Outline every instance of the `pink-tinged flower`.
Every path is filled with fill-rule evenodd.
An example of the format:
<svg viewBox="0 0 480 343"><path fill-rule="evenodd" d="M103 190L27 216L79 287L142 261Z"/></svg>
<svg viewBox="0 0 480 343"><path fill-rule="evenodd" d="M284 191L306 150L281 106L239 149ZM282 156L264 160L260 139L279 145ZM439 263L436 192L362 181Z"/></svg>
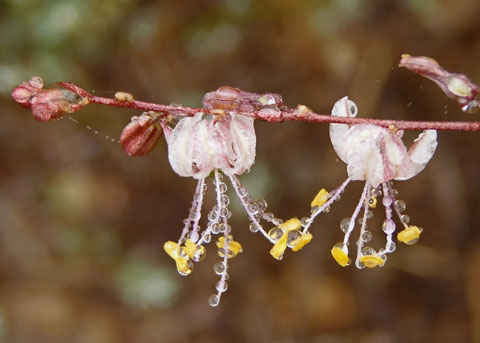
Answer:
<svg viewBox="0 0 480 343"><path fill-rule="evenodd" d="M404 67L414 72L435 82L443 91L446 95L461 105L463 111L470 113L476 112L480 106L478 101L476 98L479 92L478 86L465 75L456 73L450 73L439 65L438 62L431 58L422 56L420 57L411 56L407 54L404 54L399 64L400 67Z"/></svg>
<svg viewBox="0 0 480 343"><path fill-rule="evenodd" d="M12 91L12 96L17 103L27 108L31 108L34 119L40 121L47 121L57 119L65 114L76 112L88 104L88 98L81 97L69 90L62 87L55 87L43 88L43 80L39 77L32 77L29 82L24 82Z"/></svg>
<svg viewBox="0 0 480 343"><path fill-rule="evenodd" d="M214 116L199 113L194 116L181 119L173 130L165 126L165 136L168 144L169 160L174 171L181 176L199 179L207 176L215 169L220 169L225 175L241 174L250 169L255 159L256 138L253 123L253 118L233 114L224 116L219 120Z"/></svg>
<svg viewBox="0 0 480 343"><path fill-rule="evenodd" d="M349 238L355 227L356 221L361 225L359 237L356 243L357 253L355 263L358 268L383 266L387 254L395 250L393 235L396 229L396 225L392 218L392 212L395 211L405 229L397 234L397 240L409 244L415 243L418 239L422 230L416 226L409 225L410 217L404 213L406 206L405 202L397 199L398 192L393 188L392 180L406 180L416 175L423 170L434 154L437 144L437 135L435 130L427 130L420 134L408 150L401 139L403 132L368 124L349 125L345 124L330 124L330 135L333 146L341 160L347 164L348 178L341 186L330 192L322 189L312 203L312 215L304 220L307 224L303 230L307 231L314 218L320 213L329 211L330 205L338 199L350 181L355 180L365 181L364 189L360 200L352 216L341 221L340 228L345 234L343 241L336 244L331 251L333 257L342 267L351 264L348 255ZM383 195L382 203L385 208L386 218L382 226L387 238L385 247L378 250L363 245L371 240L372 236L371 232L367 230L367 220L374 216L371 210L377 206L377 197ZM335 104L332 111L332 116L353 117L357 116L357 106L345 96ZM358 217L363 208L363 216Z"/></svg>
<svg viewBox="0 0 480 343"><path fill-rule="evenodd" d="M158 114L154 112L146 112L139 116L132 117L130 122L123 130L120 138L120 142L124 151L130 156L143 156L149 152L155 145L162 134L162 129L158 121Z"/></svg>
<svg viewBox="0 0 480 343"><path fill-rule="evenodd" d="M231 213L228 207L230 199L227 193L227 184L223 182L224 176L228 178L239 200L250 218L250 231L255 232L260 231L266 238L271 239L260 224L262 219L279 226L282 222L271 214L265 212L267 205L264 200L252 200L246 187L241 184L236 176L248 172L255 159L256 138L252 118L232 113L216 116L201 113L180 119L173 129L164 122L161 123L168 146L170 164L176 173L184 177L193 177L198 181L189 215L185 220L182 234L177 243L170 241L165 244L164 249L175 260L178 272L182 275L189 275L193 268L193 262L199 262L205 255L206 251L203 245L212 241L212 236L221 234L216 243L221 260L214 265L214 271L221 277L216 286L217 293L210 296L207 302L212 306L218 306L222 293L227 290L228 268L227 261L242 252L242 246L234 240L228 223ZM199 225L205 192L207 188L206 178L213 173L213 185L216 195L216 203L208 214L206 227L203 231Z"/></svg>

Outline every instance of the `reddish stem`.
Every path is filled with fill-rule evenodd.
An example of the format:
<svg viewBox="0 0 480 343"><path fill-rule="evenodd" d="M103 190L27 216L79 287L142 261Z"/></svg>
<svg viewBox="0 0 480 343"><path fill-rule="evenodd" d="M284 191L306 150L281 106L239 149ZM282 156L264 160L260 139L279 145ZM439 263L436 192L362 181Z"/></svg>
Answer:
<svg viewBox="0 0 480 343"><path fill-rule="evenodd" d="M243 112L239 111L235 111L236 113L271 122L296 121L300 121L324 123L363 124L370 124L385 127L395 127L396 129L415 130L435 129L440 130L469 131L480 131L480 122L455 122L409 121L387 120L363 118L335 117L330 115L318 114L309 110L305 111L297 111L290 109L280 111L280 114L274 115L260 111ZM69 90L85 98L88 98L89 102L111 106L123 107L162 113L166 115L174 113L175 115L192 116L200 112L210 114L218 115L220 111L203 108L180 107L144 102L135 100L131 101L121 101L111 98L106 98L93 95L72 83L63 82L59 84Z"/></svg>

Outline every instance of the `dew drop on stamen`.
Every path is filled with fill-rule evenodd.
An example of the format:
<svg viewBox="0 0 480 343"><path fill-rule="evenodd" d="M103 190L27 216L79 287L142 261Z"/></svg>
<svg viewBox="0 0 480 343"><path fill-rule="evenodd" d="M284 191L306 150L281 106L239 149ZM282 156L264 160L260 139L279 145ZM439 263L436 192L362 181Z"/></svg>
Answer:
<svg viewBox="0 0 480 343"><path fill-rule="evenodd" d="M345 233L347 232L350 224L351 218L349 217L343 218L340 224L341 231Z"/></svg>
<svg viewBox="0 0 480 343"><path fill-rule="evenodd" d="M250 222L249 229L252 232L258 232L259 230L259 228L257 224L252 222L251 224Z"/></svg>
<svg viewBox="0 0 480 343"><path fill-rule="evenodd" d="M402 223L407 224L410 222L410 217L408 215L404 214L405 215L401 215L400 219Z"/></svg>
<svg viewBox="0 0 480 343"><path fill-rule="evenodd" d="M392 234L395 230L396 226L394 221L390 219L387 219L383 222L382 226L382 230L387 234Z"/></svg>
<svg viewBox="0 0 480 343"><path fill-rule="evenodd" d="M391 206L392 202L392 198L388 196L384 196L382 200L382 204L386 207L387 207Z"/></svg>
<svg viewBox="0 0 480 343"><path fill-rule="evenodd" d="M208 297L208 304L213 307L214 307L218 306L219 302L219 297L215 294L213 294Z"/></svg>
<svg viewBox="0 0 480 343"><path fill-rule="evenodd" d="M364 242L369 242L372 238L372 234L371 232L367 230L362 233L362 237L361 237Z"/></svg>
<svg viewBox="0 0 480 343"><path fill-rule="evenodd" d="M401 212L405 211L406 207L406 203L402 200L396 200L394 206L397 211Z"/></svg>
<svg viewBox="0 0 480 343"><path fill-rule="evenodd" d="M220 275L226 270L225 265L223 261L218 261L220 262L216 262L213 267L214 272L218 275Z"/></svg>
<svg viewBox="0 0 480 343"><path fill-rule="evenodd" d="M228 286L228 284L224 281L221 280L216 283L216 287L217 291L221 292L225 292L227 290Z"/></svg>

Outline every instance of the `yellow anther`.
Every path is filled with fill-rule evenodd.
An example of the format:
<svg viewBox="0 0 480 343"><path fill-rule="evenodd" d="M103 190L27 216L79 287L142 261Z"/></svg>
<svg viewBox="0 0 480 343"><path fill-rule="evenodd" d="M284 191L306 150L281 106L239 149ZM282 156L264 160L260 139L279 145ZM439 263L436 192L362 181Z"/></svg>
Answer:
<svg viewBox="0 0 480 343"><path fill-rule="evenodd" d="M185 276L190 274L192 271L192 263L191 261L187 259L182 257L178 257L176 260L176 264L177 270L180 274Z"/></svg>
<svg viewBox="0 0 480 343"><path fill-rule="evenodd" d="M285 232L293 231L299 229L301 226L301 221L297 218L292 218L277 226Z"/></svg>
<svg viewBox="0 0 480 343"><path fill-rule="evenodd" d="M237 254L242 252L243 251L242 246L240 243L232 240L234 238L230 235L227 237L231 240L228 243L228 251L229 249L228 257L231 258L235 257ZM216 244L219 249L224 249L226 244L225 243L225 237L221 237L220 236Z"/></svg>
<svg viewBox="0 0 480 343"><path fill-rule="evenodd" d="M332 255L335 260L340 266L344 267L349 265L350 264L350 260L347 253L341 248L337 245L336 245L332 248L331 253Z"/></svg>
<svg viewBox="0 0 480 343"><path fill-rule="evenodd" d="M359 258L359 261L368 268L373 268L377 266L383 266L385 262L386 261L379 256L375 255L364 255Z"/></svg>
<svg viewBox="0 0 480 343"><path fill-rule="evenodd" d="M164 244L164 249L171 258L175 260L177 269L179 273L183 275L187 275L191 273L192 271L192 266L191 261L190 261L186 258L179 255L179 247L177 243L170 241L169 241Z"/></svg>
<svg viewBox="0 0 480 343"><path fill-rule="evenodd" d="M313 237L311 233L309 232L305 233L307 234L302 234L296 241L295 245L292 247L292 251L296 252L297 251L301 250L303 247L311 241Z"/></svg>
<svg viewBox="0 0 480 343"><path fill-rule="evenodd" d="M193 258L194 255L196 250L197 250L196 244L193 241L189 239L187 239L184 246L185 252L190 258Z"/></svg>
<svg viewBox="0 0 480 343"><path fill-rule="evenodd" d="M282 259L285 249L286 251L288 234L284 233L282 236L274 245L270 251L270 253L275 259L280 260Z"/></svg>
<svg viewBox="0 0 480 343"><path fill-rule="evenodd" d="M178 244L172 241L167 241L164 245L164 249L171 258L175 260L179 257L178 250Z"/></svg>
<svg viewBox="0 0 480 343"><path fill-rule="evenodd" d="M405 229L398 233L397 237L398 241L402 242L406 244L411 245L417 242L422 231L422 229L417 227L418 226L407 226Z"/></svg>
<svg viewBox="0 0 480 343"><path fill-rule="evenodd" d="M376 197L372 195L370 199L369 200L369 207L372 208L376 208L377 202L377 201Z"/></svg>
<svg viewBox="0 0 480 343"><path fill-rule="evenodd" d="M311 207L321 207L328 199L328 191L325 189L321 189L315 197L311 203Z"/></svg>

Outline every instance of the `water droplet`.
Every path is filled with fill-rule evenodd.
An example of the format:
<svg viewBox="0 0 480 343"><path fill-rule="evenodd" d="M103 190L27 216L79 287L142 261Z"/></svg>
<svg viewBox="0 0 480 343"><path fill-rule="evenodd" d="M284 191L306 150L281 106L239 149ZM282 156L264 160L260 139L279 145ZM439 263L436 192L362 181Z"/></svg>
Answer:
<svg viewBox="0 0 480 343"><path fill-rule="evenodd" d="M302 226L304 226L304 227L308 225L310 221L308 217L302 217L300 220Z"/></svg>
<svg viewBox="0 0 480 343"><path fill-rule="evenodd" d="M258 202L257 203L259 210L263 211L264 210L267 208L267 202L265 200L261 199L256 201Z"/></svg>
<svg viewBox="0 0 480 343"><path fill-rule="evenodd" d="M396 200L394 206L397 211L401 212L405 211L406 207L406 203L402 200Z"/></svg>
<svg viewBox="0 0 480 343"><path fill-rule="evenodd" d="M348 231L348 228L350 224L351 218L349 217L345 217L347 218L343 218L340 224L341 231L345 233Z"/></svg>
<svg viewBox="0 0 480 343"><path fill-rule="evenodd" d="M221 280L216 283L216 287L217 291L221 292L225 292L227 290L228 286L227 282Z"/></svg>
<svg viewBox="0 0 480 343"><path fill-rule="evenodd" d="M221 193L223 193L227 191L227 186L226 184L222 182L222 183L219 184L219 189Z"/></svg>
<svg viewBox="0 0 480 343"><path fill-rule="evenodd" d="M220 275L224 272L226 268L225 267L225 263L222 261L218 261L220 262L216 262L213 267L214 272L218 275Z"/></svg>
<svg viewBox="0 0 480 343"><path fill-rule="evenodd" d="M276 241L281 238L281 237L284 233L283 230L277 227L273 227L268 233L268 235L271 239L271 240L275 242Z"/></svg>
<svg viewBox="0 0 480 343"><path fill-rule="evenodd" d="M395 230L396 226L394 221L390 219L387 219L383 222L382 226L382 230L387 234L392 234Z"/></svg>
<svg viewBox="0 0 480 343"><path fill-rule="evenodd" d="M361 237L364 242L369 242L372 238L372 233L369 231L367 230L362 233L362 237Z"/></svg>
<svg viewBox="0 0 480 343"><path fill-rule="evenodd" d="M225 206L225 207L229 205L229 201L230 201L228 196L226 195L222 195L220 198L221 205Z"/></svg>
<svg viewBox="0 0 480 343"><path fill-rule="evenodd" d="M330 206L326 206L328 207L325 207L323 211L325 212L323 213L329 213L330 211Z"/></svg>
<svg viewBox="0 0 480 343"><path fill-rule="evenodd" d="M311 213L312 215L318 213L318 212L320 208L317 206L315 206L311 208Z"/></svg>
<svg viewBox="0 0 480 343"><path fill-rule="evenodd" d="M358 269L364 269L365 267L365 265L358 259L356 259L355 264Z"/></svg>
<svg viewBox="0 0 480 343"><path fill-rule="evenodd" d="M194 243L198 241L199 237L199 235L197 231L191 231L189 235L189 239L193 241Z"/></svg>
<svg viewBox="0 0 480 343"><path fill-rule="evenodd" d="M468 103L462 107L462 110L467 113L473 113L477 111L480 107L480 103L476 100L474 100L476 99L472 100Z"/></svg>
<svg viewBox="0 0 480 343"><path fill-rule="evenodd" d="M247 210L252 214L254 214L258 212L258 204L254 202L250 202L247 206Z"/></svg>
<svg viewBox="0 0 480 343"><path fill-rule="evenodd" d="M401 215L400 219L402 223L407 224L410 222L410 217L408 215L404 214L405 215Z"/></svg>
<svg viewBox="0 0 480 343"><path fill-rule="evenodd" d="M184 276L188 275L192 272L193 268L193 262L191 260L187 260L187 267L186 269L181 271L179 270L177 270L180 275Z"/></svg>
<svg viewBox="0 0 480 343"><path fill-rule="evenodd" d="M228 216L228 209L226 208L221 208L220 211L220 216L224 218Z"/></svg>
<svg viewBox="0 0 480 343"><path fill-rule="evenodd" d="M366 218L369 219L371 219L373 216L373 212L369 210L367 210L366 214Z"/></svg>
<svg viewBox="0 0 480 343"><path fill-rule="evenodd" d="M242 185L238 188L238 192L240 195L240 196L244 197L248 195L248 191L247 187Z"/></svg>
<svg viewBox="0 0 480 343"><path fill-rule="evenodd" d="M387 252L391 253L395 251L396 247L396 244L392 241L387 241L386 247L385 247Z"/></svg>
<svg viewBox="0 0 480 343"><path fill-rule="evenodd" d="M214 211L210 211L208 215L208 220L210 221L214 221L216 220L218 216L217 212Z"/></svg>
<svg viewBox="0 0 480 343"><path fill-rule="evenodd" d="M218 306L219 302L219 297L215 294L213 294L208 297L208 304L213 307L214 307Z"/></svg>
<svg viewBox="0 0 480 343"><path fill-rule="evenodd" d="M218 234L220 231L220 225L221 224L217 223L213 225L211 231L214 234Z"/></svg>
<svg viewBox="0 0 480 343"><path fill-rule="evenodd" d="M205 234L203 234L203 241L206 243L210 243L211 241L211 234L207 233Z"/></svg>
<svg viewBox="0 0 480 343"><path fill-rule="evenodd" d="M388 196L384 196L382 200L382 204L386 207L390 207L392 203L392 198Z"/></svg>
<svg viewBox="0 0 480 343"><path fill-rule="evenodd" d="M368 247L364 247L361 251L361 253L363 256L368 255L374 255L376 252L374 248L366 246Z"/></svg>
<svg viewBox="0 0 480 343"><path fill-rule="evenodd" d="M288 233L287 240L287 246L291 247L295 245L296 240L301 236L300 231L299 233L296 229L295 231L291 231Z"/></svg>
<svg viewBox="0 0 480 343"><path fill-rule="evenodd" d="M250 222L249 229L251 232L255 232L259 231L259 228L257 224L252 222L251 224Z"/></svg>

